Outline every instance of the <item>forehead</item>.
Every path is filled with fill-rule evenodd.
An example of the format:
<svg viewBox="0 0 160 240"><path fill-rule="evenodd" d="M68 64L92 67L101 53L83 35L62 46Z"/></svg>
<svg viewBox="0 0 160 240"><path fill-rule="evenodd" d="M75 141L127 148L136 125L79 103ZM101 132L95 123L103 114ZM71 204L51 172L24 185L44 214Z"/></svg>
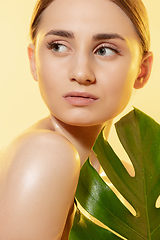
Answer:
<svg viewBox="0 0 160 240"><path fill-rule="evenodd" d="M83 33L93 35L97 33L105 32L116 33L121 35L126 39L130 38L134 39L139 40L136 32L132 22L122 10L121 8L114 3L108 0L54 0L44 12L40 23L39 30L44 33L53 29L62 29L69 30L80 35Z"/></svg>

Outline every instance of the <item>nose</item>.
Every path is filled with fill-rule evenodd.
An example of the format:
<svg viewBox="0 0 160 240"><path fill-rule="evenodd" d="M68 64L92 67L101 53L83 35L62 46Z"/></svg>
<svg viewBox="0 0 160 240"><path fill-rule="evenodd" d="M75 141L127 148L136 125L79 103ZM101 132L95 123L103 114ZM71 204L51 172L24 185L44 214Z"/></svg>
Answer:
<svg viewBox="0 0 160 240"><path fill-rule="evenodd" d="M79 83L79 84L88 85L95 83L96 79L94 71L94 68L91 60L88 56L84 55L80 54L82 55L74 56L76 57L72 59L72 62L69 75L70 81L75 81Z"/></svg>

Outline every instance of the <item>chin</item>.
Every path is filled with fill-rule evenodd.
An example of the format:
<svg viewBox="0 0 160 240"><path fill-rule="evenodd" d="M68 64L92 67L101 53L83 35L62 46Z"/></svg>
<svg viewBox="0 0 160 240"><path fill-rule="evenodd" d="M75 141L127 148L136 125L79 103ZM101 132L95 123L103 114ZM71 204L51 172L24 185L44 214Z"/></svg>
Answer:
<svg viewBox="0 0 160 240"><path fill-rule="evenodd" d="M77 127L75 126L80 127L88 127L96 125L98 125L98 124L91 122L87 122L89 121L85 122L87 121L66 121L68 122L64 122L68 125L73 126Z"/></svg>
<svg viewBox="0 0 160 240"><path fill-rule="evenodd" d="M55 116L54 116L57 120L63 124L75 127L89 127L91 126L98 125L97 122L89 121L89 120L85 118L82 119L78 118L72 118L72 116L71 116L68 118L58 118Z"/></svg>
<svg viewBox="0 0 160 240"><path fill-rule="evenodd" d="M89 119L87 119L86 117L82 119L81 118L75 119L72 118L63 120L60 121L68 125L76 127L90 127L94 126L103 125L107 122L105 121L101 121L97 119L92 118L92 119L87 118Z"/></svg>

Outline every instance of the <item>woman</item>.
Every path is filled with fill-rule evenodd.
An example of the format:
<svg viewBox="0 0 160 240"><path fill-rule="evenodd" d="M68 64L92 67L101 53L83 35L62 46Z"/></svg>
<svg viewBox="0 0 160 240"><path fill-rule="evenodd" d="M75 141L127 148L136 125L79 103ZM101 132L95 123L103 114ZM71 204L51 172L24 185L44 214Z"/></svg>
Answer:
<svg viewBox="0 0 160 240"><path fill-rule="evenodd" d="M92 146L105 124L108 134L114 117L118 115L126 106L132 94L132 90L142 88L146 83L150 75L152 63L152 54L149 50L149 34L145 9L140 0L126 0L122 1L100 0L58 0L52 1L39 0L31 24L31 34L32 42L28 48L32 76L38 83L42 97L50 112L50 116L38 122L18 137L1 153L0 198L0 239L47 240L68 239L69 232L73 221L74 197L81 167L91 153ZM98 169L98 163L94 160L93 165Z"/></svg>

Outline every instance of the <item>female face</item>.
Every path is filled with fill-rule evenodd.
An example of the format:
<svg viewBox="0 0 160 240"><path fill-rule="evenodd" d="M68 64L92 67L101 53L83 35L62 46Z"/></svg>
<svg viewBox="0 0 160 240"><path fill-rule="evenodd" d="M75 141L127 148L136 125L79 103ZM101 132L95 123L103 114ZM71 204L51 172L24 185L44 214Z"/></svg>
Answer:
<svg viewBox="0 0 160 240"><path fill-rule="evenodd" d="M134 85L140 70L140 55L139 40L132 23L122 10L115 4L107 0L54 0L50 6L45 10L38 30L35 49L32 53L31 61L31 65L34 77L39 83L40 90L43 98L52 115L63 122L71 125L82 126L89 126L97 124L101 124L113 118L125 108L131 96Z"/></svg>

